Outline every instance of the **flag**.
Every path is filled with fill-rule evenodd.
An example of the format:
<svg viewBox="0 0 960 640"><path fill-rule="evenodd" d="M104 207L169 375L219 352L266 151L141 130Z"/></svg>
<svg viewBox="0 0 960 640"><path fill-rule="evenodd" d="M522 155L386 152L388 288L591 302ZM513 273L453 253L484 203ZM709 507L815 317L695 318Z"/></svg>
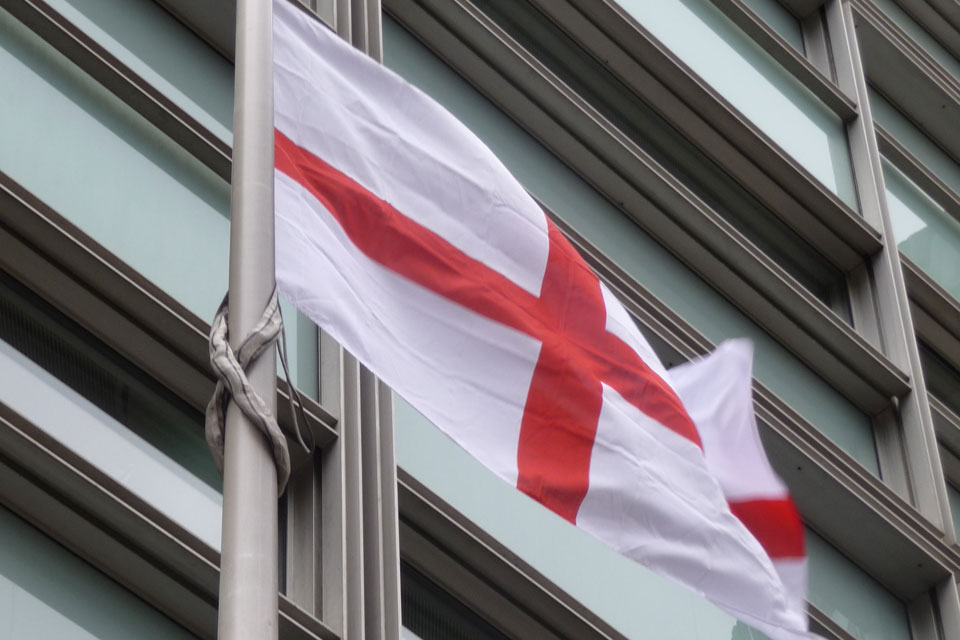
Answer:
<svg viewBox="0 0 960 640"><path fill-rule="evenodd" d="M282 0L276 0L274 23L276 274L280 291L445 433L501 478L626 556L701 593L737 617L776 638L807 638L803 598L791 596L762 544L733 513L708 462L696 420L712 421L708 415L692 419L656 356L627 313L528 194L485 145L441 106Z"/></svg>

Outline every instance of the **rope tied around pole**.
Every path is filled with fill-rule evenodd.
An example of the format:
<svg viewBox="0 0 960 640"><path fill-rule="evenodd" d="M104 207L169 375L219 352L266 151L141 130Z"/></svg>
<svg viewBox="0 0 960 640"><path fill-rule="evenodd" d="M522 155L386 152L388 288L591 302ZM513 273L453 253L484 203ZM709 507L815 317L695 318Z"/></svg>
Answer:
<svg viewBox="0 0 960 640"><path fill-rule="evenodd" d="M278 495L283 494L291 472L290 455L286 439L275 417L248 381L245 371L251 362L276 343L290 393L288 398L294 421L294 434L298 442L308 454L314 447L305 443L301 433L301 424L307 425L301 396L291 381L287 364L285 333L276 288L272 294L258 322L244 339L235 354L228 341L228 295L224 297L212 324L209 344L210 362L218 378L213 396L207 406L205 420L205 439L222 476L224 461L224 426L228 401L232 399L246 418L264 434L272 451L277 471Z"/></svg>

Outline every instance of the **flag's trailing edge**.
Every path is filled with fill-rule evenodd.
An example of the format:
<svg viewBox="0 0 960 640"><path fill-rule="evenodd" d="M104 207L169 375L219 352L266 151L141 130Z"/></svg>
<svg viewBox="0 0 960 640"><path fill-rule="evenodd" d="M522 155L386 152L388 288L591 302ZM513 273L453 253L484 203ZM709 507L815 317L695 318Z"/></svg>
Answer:
<svg viewBox="0 0 960 640"><path fill-rule="evenodd" d="M745 622L779 639L808 637L802 589L802 526L794 511L777 512L801 538L778 556L779 534L768 532L768 505L788 498L772 472L755 495L725 482L717 456L741 455L737 445L724 439L730 403L743 434L752 428L754 467L766 465L751 409L749 356L739 344L678 373L680 396L659 361L624 309L490 150L439 104L354 49L284 0L275 0L274 27L276 263L278 286L298 307L449 436L499 476L623 554L698 591ZM736 393L726 393L720 418L699 409L695 382L732 359L743 377ZM800 568L801 577L783 572L784 562Z"/></svg>

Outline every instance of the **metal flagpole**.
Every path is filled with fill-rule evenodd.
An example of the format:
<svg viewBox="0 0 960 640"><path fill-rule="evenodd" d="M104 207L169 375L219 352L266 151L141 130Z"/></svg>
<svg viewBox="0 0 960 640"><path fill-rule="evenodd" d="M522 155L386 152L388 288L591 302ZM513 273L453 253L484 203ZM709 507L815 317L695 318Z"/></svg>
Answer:
<svg viewBox="0 0 960 640"><path fill-rule="evenodd" d="M229 297L229 333L231 345L235 350L260 317L274 289L272 32L272 0L237 0L235 95L231 215ZM273 456L264 435L231 402L226 415L225 438L219 622L219 640L275 640L278 635L278 556L277 474ZM266 350L247 370L249 382L276 416L276 362L273 349Z"/></svg>

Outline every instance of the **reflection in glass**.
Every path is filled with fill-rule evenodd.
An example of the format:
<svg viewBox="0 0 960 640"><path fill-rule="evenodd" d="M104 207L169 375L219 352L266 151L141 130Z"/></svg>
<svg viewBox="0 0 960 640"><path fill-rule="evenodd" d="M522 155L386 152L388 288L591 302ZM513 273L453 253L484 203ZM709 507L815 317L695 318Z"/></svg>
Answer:
<svg viewBox="0 0 960 640"><path fill-rule="evenodd" d="M895 238L900 250L953 297L960 300L960 220L954 217L888 161L883 160L883 168L887 199Z"/></svg>

